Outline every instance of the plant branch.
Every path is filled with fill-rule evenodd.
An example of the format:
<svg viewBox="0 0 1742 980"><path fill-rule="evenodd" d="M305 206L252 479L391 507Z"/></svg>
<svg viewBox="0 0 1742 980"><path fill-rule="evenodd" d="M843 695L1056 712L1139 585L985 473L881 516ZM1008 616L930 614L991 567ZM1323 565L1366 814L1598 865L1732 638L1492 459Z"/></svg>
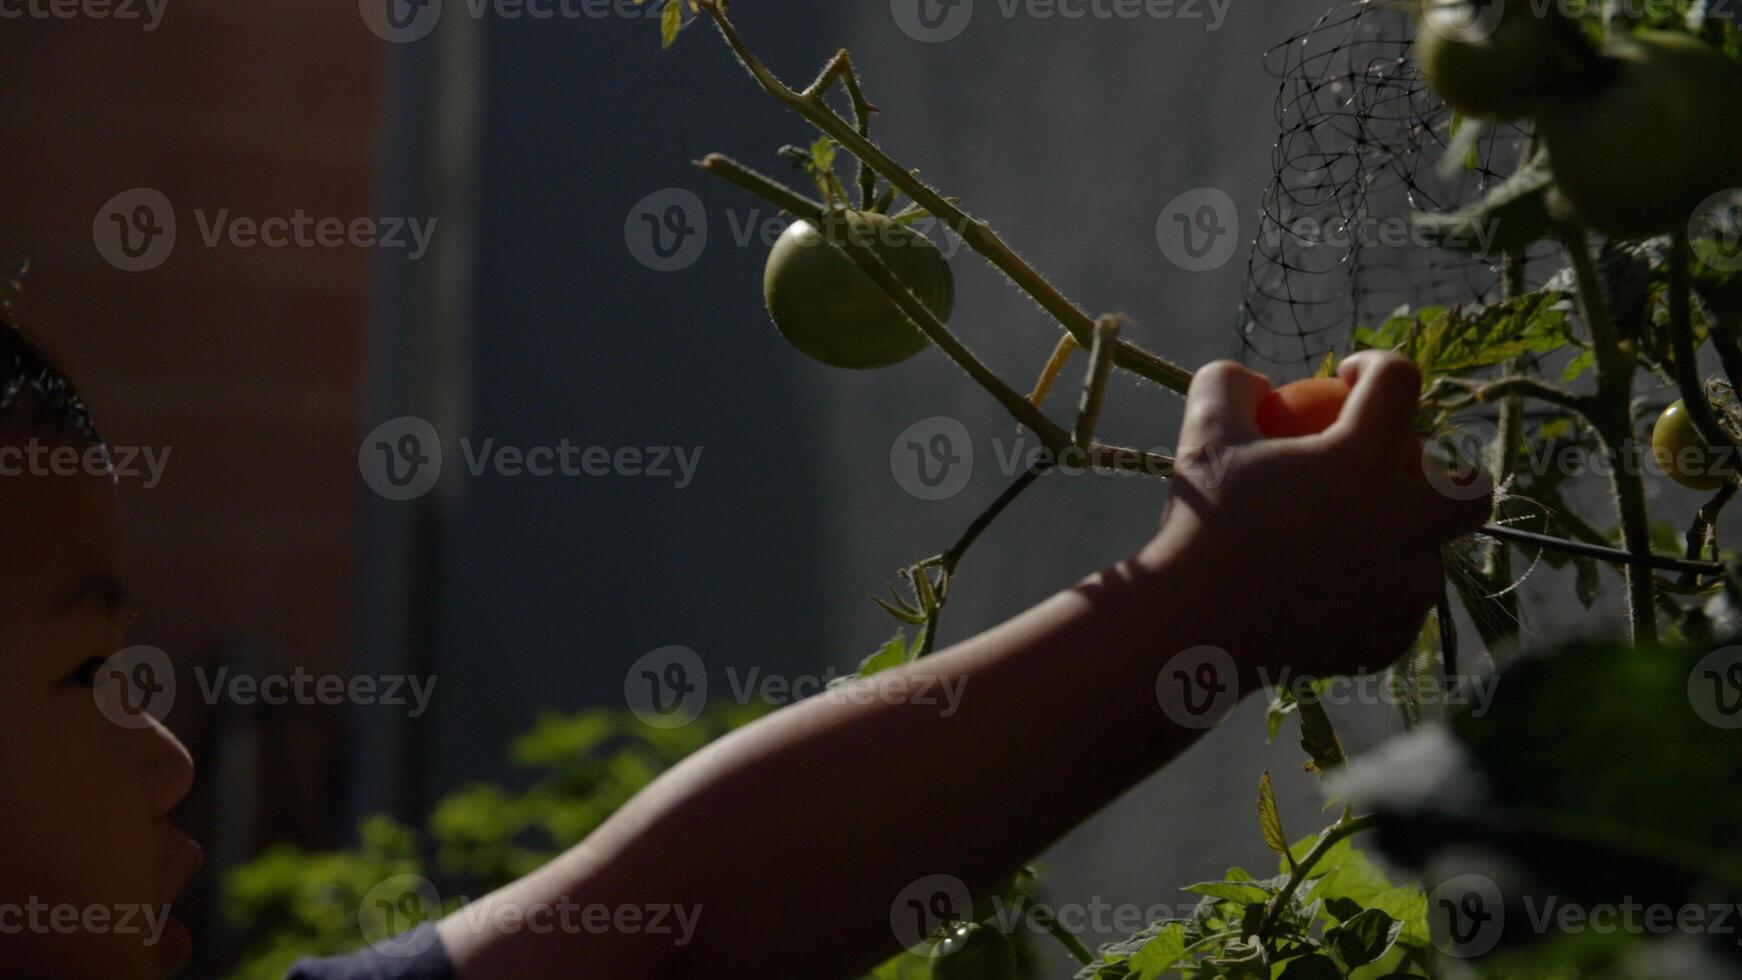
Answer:
<svg viewBox="0 0 1742 980"><path fill-rule="evenodd" d="M1685 227L1672 233L1669 257L1669 291L1667 297L1676 382L1689 417L1708 446L1729 450L1721 454L1721 471L1727 475L1734 472L1733 463L1737 447L1734 441L1718 422L1702 387L1694 345L1691 317L1692 290L1690 276L1691 248Z"/></svg>
<svg viewBox="0 0 1742 980"><path fill-rule="evenodd" d="M1372 816L1355 817L1345 813L1344 817L1336 824L1322 832L1314 846L1294 868L1285 884L1272 900L1257 931L1259 938L1267 937L1274 927L1281 913L1315 865L1326 856L1335 845L1355 834L1371 828L1375 822Z"/></svg>
<svg viewBox="0 0 1742 980"><path fill-rule="evenodd" d="M871 115L879 110L864 95L849 52L842 48L830 61L809 88L803 93L805 97L820 100L834 79L839 78L853 106L859 135L869 141ZM856 173L860 192L860 209L871 210L875 204L876 186L876 174L860 159Z"/></svg>
<svg viewBox="0 0 1742 980"><path fill-rule="evenodd" d="M1503 525L1490 524L1483 527L1478 533L1519 543L1597 559L1630 567L1637 566L1675 572L1692 572L1714 575L1723 574L1723 565L1716 562L1694 561L1657 555L1649 552L1639 553L1541 534Z"/></svg>
<svg viewBox="0 0 1742 980"><path fill-rule="evenodd" d="M1104 316L1097 322L1077 418L1072 434L1072 445L1081 451L1092 447L1094 434L1098 425L1112 361L1112 356L1118 340L1119 322L1118 317Z"/></svg>
<svg viewBox="0 0 1742 980"><path fill-rule="evenodd" d="M815 222L820 220L825 210L823 204L722 154L712 153L693 164L698 168L722 178L731 183L800 218Z"/></svg>
<svg viewBox="0 0 1742 980"><path fill-rule="evenodd" d="M1632 429L1631 400L1635 357L1630 346L1624 347L1615 329L1591 252L1588 236L1582 227L1570 226L1563 230L1576 278L1579 309L1590 333L1598 375L1598 391L1592 406L1591 420L1611 465L1611 479L1625 550L1643 558L1650 558L1649 524L1640 473L1642 448ZM1636 562L1623 567L1628 590L1632 640L1636 644L1652 643L1657 639L1654 585L1651 576L1635 566Z"/></svg>
<svg viewBox="0 0 1742 980"><path fill-rule="evenodd" d="M1018 255L983 221L974 218L913 175L833 111L821 97L794 91L764 66L739 35L717 0L699 0L736 56L763 89L848 150L863 163L911 198L914 202L949 227L1027 293L1085 347L1092 346L1094 321ZM1182 394L1190 384L1191 372L1127 341L1120 340L1114 364Z"/></svg>
<svg viewBox="0 0 1742 980"><path fill-rule="evenodd" d="M1701 559L1709 547L1712 551L1712 559L1717 560L1715 525L1720 512L1738 492L1737 483L1727 481L1709 501L1700 508L1686 535L1686 560L1691 562ZM1684 587L1692 587L1696 584L1694 571L1684 571L1679 584Z"/></svg>

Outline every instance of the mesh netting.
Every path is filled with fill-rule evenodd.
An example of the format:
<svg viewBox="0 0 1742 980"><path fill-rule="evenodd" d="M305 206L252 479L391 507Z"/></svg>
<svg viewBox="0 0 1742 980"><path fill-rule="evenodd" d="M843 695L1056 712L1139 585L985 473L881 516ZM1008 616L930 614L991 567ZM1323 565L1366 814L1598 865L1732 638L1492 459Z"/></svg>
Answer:
<svg viewBox="0 0 1742 980"><path fill-rule="evenodd" d="M1407 4L1342 0L1310 27L1272 48L1265 57L1266 69L1280 81L1276 104L1279 138L1273 150L1273 175L1261 202L1260 228L1250 251L1239 321L1241 359L1277 374L1310 374L1330 350L1344 351L1353 326L1378 326L1396 307L1476 302L1496 298L1500 286L1494 266L1482 258L1424 245L1409 229L1409 212L1452 210L1474 201L1515 168L1525 135L1512 125L1496 128L1473 147L1473 160L1444 174L1438 170L1452 140L1452 114L1428 88L1409 55L1413 28Z"/></svg>

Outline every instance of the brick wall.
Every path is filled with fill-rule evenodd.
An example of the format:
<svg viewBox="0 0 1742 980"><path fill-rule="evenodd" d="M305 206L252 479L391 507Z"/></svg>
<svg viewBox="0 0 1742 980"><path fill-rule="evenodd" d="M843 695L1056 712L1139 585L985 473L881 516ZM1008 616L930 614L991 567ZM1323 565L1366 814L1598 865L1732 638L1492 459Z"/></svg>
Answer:
<svg viewBox="0 0 1742 980"><path fill-rule="evenodd" d="M372 261L367 248L242 248L203 241L200 216L354 218L373 216L385 47L362 25L355 4L283 4L169 0L154 30L138 21L30 17L0 20L0 133L0 265L28 256L32 264L21 309L26 323L79 382L109 443L170 452L160 485L122 482L135 613L132 641L162 647L176 659L182 690L168 719L203 761L213 758L214 712L199 698L191 668L248 643L271 670L341 671L352 647L358 417ZM220 800L248 800L258 843L281 836L322 844L336 829L327 825L342 712L298 710L266 717L262 754L240 770L253 786L202 785L181 816L197 833L210 834ZM112 196L135 187L156 188L172 203L179 231L168 260L147 272L122 272L104 259L93 240L93 221Z"/></svg>

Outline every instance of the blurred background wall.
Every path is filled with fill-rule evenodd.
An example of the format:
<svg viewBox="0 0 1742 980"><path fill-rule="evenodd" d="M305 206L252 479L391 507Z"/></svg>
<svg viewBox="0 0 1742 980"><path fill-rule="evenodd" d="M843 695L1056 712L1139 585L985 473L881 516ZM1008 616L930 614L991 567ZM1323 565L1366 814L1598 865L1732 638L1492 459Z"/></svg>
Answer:
<svg viewBox="0 0 1742 980"><path fill-rule="evenodd" d="M944 548L1011 477L1002 460L1027 445L984 395L932 352L877 375L842 374L801 359L767 324L758 289L766 246L745 230L774 213L689 165L710 150L783 174L776 148L814 135L755 88L710 31L691 30L662 55L654 21L642 17L510 18L450 1L437 22L394 29L371 4L245 5L169 0L157 22L41 17L0 21L0 124L8 136L0 187L0 259L31 258L23 316L80 380L110 442L171 452L161 483L123 482L139 642L164 647L184 669L225 664L254 672L428 673L438 686L421 717L381 705L277 710L180 697L168 723L193 746L206 775L182 818L214 845L211 874L280 838L315 845L344 842L362 812L412 812L468 778L514 781L501 750L540 710L623 704L628 668L646 652L675 643L699 652L719 693L731 667L802 676L850 668L894 627L866 598L905 565ZM1188 365L1231 353L1243 261L1195 274L1171 264L1156 243L1158 216L1179 192L1214 185L1249 213L1270 170L1272 81L1259 68L1262 51L1318 11L1279 4L1179 4L1168 17L1050 19L992 0L956 4L948 36L916 32L910 3L740 4L735 19L775 72L803 81L840 45L856 52L887 149L983 217L1087 310L1131 315L1130 336ZM1224 778L1270 766L1301 829L1316 806L1288 739L1267 755L1256 701L1178 764L1072 835L1041 863L1056 902L1178 902L1177 884L1216 877L1232 861L1268 867L1254 822L1254 787ZM1144 479L1050 477L1023 499L965 563L945 622L946 642L990 625L1137 547L1152 530L1166 487ZM1014 384L1024 385L1055 342L1057 329L965 248L957 258L957 331ZM660 447L701 454L693 478L470 476L458 440L509 446ZM270 248L204 240L219 212L235 217L407 218L436 223L427 251L360 245ZM942 501L915 498L890 460L905 428L937 415L964 422L976 461L962 490ZM408 414L429 422L446 458L434 490L409 500L388 500L367 481L370 438ZM1156 449L1172 445L1180 399L1120 377L1102 425L1109 438ZM173 248L137 272L112 239L138 215L139 187L159 192L179 226ZM645 223L691 192L708 232L677 269L648 258ZM1075 367L1050 407L1064 418L1075 400ZM215 974L226 952L219 938L194 973ZM221 938L220 916L208 904L204 933Z"/></svg>

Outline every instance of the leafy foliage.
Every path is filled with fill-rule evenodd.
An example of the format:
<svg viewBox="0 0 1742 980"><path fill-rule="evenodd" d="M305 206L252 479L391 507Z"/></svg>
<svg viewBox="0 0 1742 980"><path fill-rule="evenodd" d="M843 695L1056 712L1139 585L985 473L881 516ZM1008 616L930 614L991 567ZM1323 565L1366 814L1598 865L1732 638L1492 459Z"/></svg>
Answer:
<svg viewBox="0 0 1742 980"><path fill-rule="evenodd" d="M440 884L446 912L460 904L460 895L479 896L525 874L584 837L663 770L718 736L755 716L752 710L734 707L713 710L690 726L661 730L642 725L628 712L594 710L572 715L547 714L510 746L510 761L533 774L531 785L521 793L481 782L454 790L435 806L422 833L383 815L363 820L354 849L316 853L281 844L225 875L224 906L246 941L244 958L232 975L240 980L280 980L296 958L348 952L362 945L362 935L386 935L398 930L360 931L359 915L372 913L363 899L372 888L397 875L420 875Z"/></svg>

